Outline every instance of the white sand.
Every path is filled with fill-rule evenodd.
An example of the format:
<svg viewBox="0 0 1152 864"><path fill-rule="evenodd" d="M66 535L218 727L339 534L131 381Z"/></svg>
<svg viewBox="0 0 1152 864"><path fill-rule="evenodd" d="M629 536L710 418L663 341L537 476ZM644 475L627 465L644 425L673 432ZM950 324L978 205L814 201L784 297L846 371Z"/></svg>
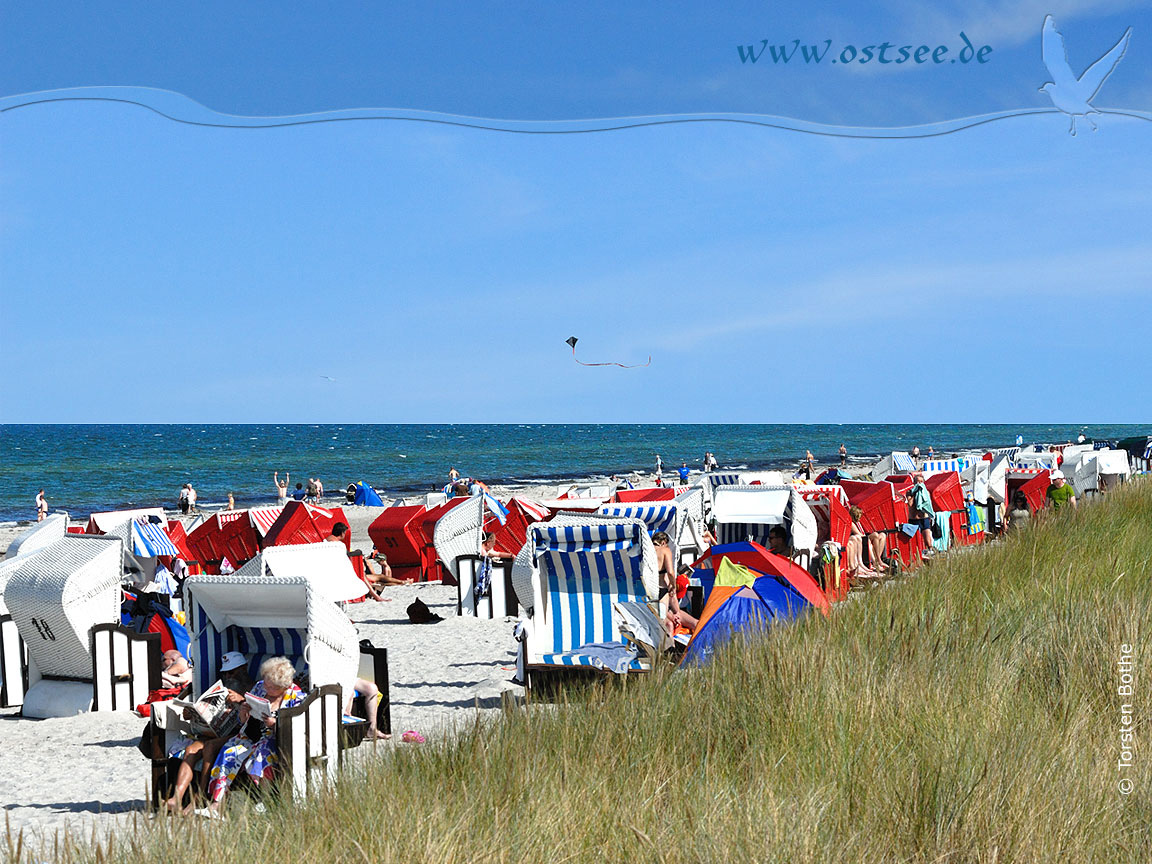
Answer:
<svg viewBox="0 0 1152 864"><path fill-rule="evenodd" d="M512 683L514 660L513 619L483 620L455 617L456 588L434 583L387 588L389 601L352 604L347 609L363 637L389 649L389 659L394 740L383 746L420 746L399 743L400 732L413 728L430 740L450 733L452 724L470 721L478 710L486 714L498 710L504 691L520 694L523 690ZM0 806L10 821L11 831L51 837L53 831L69 825L86 833L123 824L144 809L151 765L135 748L146 721L126 713L98 713L48 720L21 719L15 710L0 711ZM445 620L436 624L411 625L404 610L417 595ZM364 744L359 750L370 759L370 745ZM5 829L0 823L0 843Z"/></svg>

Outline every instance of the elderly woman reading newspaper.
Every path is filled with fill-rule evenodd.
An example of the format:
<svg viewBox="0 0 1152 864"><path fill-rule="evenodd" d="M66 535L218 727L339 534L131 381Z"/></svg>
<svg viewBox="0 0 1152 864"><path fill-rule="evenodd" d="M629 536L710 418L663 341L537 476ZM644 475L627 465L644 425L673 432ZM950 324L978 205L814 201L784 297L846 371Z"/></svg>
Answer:
<svg viewBox="0 0 1152 864"><path fill-rule="evenodd" d="M231 737L239 724L239 707L245 704L245 693L251 689L253 682L247 670L247 658L240 652L228 652L223 656L219 665L220 679L193 704L175 700L175 705L184 707L183 717L191 722L190 737L182 738L169 749L169 756L181 760L173 793L166 803L171 812L190 813L194 806L192 800L184 807L184 799L192 784L198 763L201 767L197 794L207 785L209 773L220 750Z"/></svg>
<svg viewBox="0 0 1152 864"><path fill-rule="evenodd" d="M295 669L286 657L274 657L264 662L260 669L261 680L247 696L247 703L239 708L240 719L246 726L240 733L227 741L217 757L211 772L209 787L210 805L196 813L217 818L229 788L243 768L255 784L270 778L278 757L275 739L276 714L282 708L287 708L297 704L306 697L293 680ZM266 699L267 713L261 717L253 712L252 706L263 704ZM249 733L249 717L259 725L259 733Z"/></svg>

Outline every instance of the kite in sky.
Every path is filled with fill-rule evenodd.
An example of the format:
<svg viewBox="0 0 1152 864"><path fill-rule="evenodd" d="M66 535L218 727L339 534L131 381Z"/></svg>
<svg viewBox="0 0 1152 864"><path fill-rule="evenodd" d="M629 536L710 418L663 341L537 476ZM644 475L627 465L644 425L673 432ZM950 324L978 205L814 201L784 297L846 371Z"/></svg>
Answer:
<svg viewBox="0 0 1152 864"><path fill-rule="evenodd" d="M615 366L626 369L633 368L643 368L649 366L651 362L650 354L647 362L643 364L628 365L615 362L609 362L589 363L579 360L575 355L575 349L578 338L574 336L570 336L565 342L571 346L574 360L581 365L588 366Z"/></svg>

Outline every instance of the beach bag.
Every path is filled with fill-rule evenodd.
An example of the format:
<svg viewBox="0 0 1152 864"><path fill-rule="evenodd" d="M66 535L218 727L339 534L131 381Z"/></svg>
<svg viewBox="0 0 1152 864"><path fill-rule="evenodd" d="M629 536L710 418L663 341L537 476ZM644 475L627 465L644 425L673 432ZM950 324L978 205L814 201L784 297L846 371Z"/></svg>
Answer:
<svg viewBox="0 0 1152 864"><path fill-rule="evenodd" d="M410 623L417 624L435 623L443 620L441 616L432 612L426 604L418 598L406 608Z"/></svg>
<svg viewBox="0 0 1152 864"><path fill-rule="evenodd" d="M931 528L932 537L936 540L940 540L943 535L943 529L939 522L933 521Z"/></svg>

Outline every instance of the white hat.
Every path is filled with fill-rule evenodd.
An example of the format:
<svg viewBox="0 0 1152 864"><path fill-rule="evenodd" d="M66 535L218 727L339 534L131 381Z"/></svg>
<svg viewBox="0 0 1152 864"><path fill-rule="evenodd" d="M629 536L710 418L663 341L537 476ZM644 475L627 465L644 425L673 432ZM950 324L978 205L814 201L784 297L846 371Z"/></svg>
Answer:
<svg viewBox="0 0 1152 864"><path fill-rule="evenodd" d="M1050 472L1049 479L1052 480L1061 479L1065 479L1063 472L1057 469Z"/></svg>
<svg viewBox="0 0 1152 864"><path fill-rule="evenodd" d="M239 668L246 667L248 662L244 654L237 651L225 653L221 660L218 671L223 672L231 671Z"/></svg>

